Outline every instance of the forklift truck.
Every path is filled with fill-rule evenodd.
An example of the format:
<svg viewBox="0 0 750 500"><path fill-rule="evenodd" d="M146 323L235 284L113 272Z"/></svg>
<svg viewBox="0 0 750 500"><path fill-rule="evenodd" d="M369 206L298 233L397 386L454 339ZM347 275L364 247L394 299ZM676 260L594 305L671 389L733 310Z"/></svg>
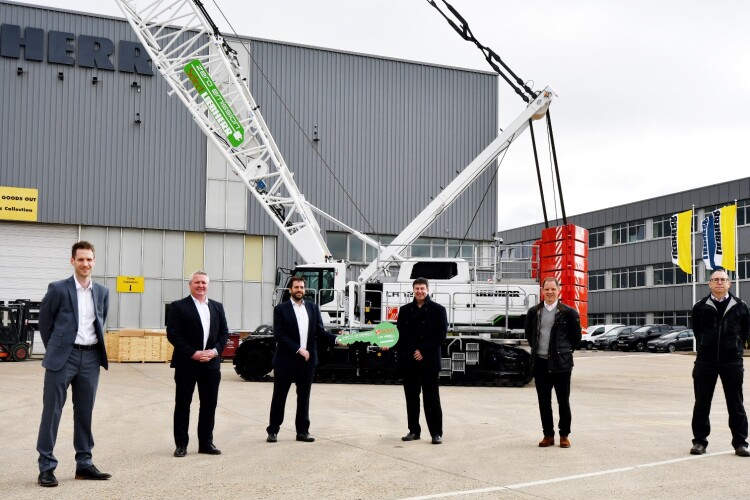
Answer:
<svg viewBox="0 0 750 500"><path fill-rule="evenodd" d="M34 336L34 328L29 324L30 310L33 304L29 301L22 300L8 303L4 305L0 304L0 360L5 360L24 361L31 355Z"/></svg>

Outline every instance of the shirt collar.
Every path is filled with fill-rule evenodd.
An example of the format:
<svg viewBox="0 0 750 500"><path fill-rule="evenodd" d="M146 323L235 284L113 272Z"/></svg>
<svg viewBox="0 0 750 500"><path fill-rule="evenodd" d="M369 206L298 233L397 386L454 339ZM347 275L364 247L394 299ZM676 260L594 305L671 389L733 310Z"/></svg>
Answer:
<svg viewBox="0 0 750 500"><path fill-rule="evenodd" d="M196 305L196 306L201 305L207 305L208 303L208 299L206 295L204 302L199 301L196 297L191 294L191 297Z"/></svg>
<svg viewBox="0 0 750 500"><path fill-rule="evenodd" d="M728 299L729 298L729 294L728 293L724 296L720 298L718 298L711 293L710 298L711 296L711 299L717 302L722 302Z"/></svg>
<svg viewBox="0 0 750 500"><path fill-rule="evenodd" d="M78 281L76 276L74 274L73 276L76 287L76 290L91 290L92 286L92 281L90 280L88 285L87 287L83 287Z"/></svg>
<svg viewBox="0 0 750 500"><path fill-rule="evenodd" d="M544 306L548 311L552 311L553 310L557 307L559 300L557 302L556 300L553 304L549 305L545 302L543 302Z"/></svg>

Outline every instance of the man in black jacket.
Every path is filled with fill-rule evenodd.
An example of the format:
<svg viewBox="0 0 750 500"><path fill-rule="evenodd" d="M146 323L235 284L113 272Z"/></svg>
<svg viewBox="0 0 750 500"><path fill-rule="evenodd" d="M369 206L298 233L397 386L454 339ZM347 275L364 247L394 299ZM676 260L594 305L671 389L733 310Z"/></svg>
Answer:
<svg viewBox="0 0 750 500"><path fill-rule="evenodd" d="M569 436L571 423L571 412L569 402L571 373L573 368L573 352L581 339L581 327L578 313L558 300L560 292L560 284L556 278L548 277L542 281L543 302L529 309L526 317L525 336L531 347L534 366L534 375L544 436L538 447L554 446L554 426L551 399L551 392L554 387L558 403L560 418L558 423L561 448L570 448Z"/></svg>
<svg viewBox="0 0 750 500"><path fill-rule="evenodd" d="M439 374L441 370L441 346L447 335L447 315L444 307L429 298L429 282L423 278L417 278L413 283L414 300L399 309L397 325L399 339L396 347L398 355L398 367L403 379L405 397L407 406L408 434L401 439L405 441L420 440L421 428L419 421L420 413L420 391L423 395L425 416L432 439L432 444L442 444L442 412L439 394Z"/></svg>
<svg viewBox="0 0 750 500"><path fill-rule="evenodd" d="M697 345L697 354L692 376L694 382L695 404L692 417L693 443L690 453L694 455L704 454L708 443L707 438L710 432L709 414L717 378L721 378L729 416L729 425L732 435L732 444L737 456L750 457L747 440L748 434L748 421L743 404L742 384L744 375L743 352L750 328L750 314L746 303L728 292L731 284L726 272L722 269L712 272L709 283L710 294L696 303L692 311L693 328Z"/></svg>
<svg viewBox="0 0 750 500"><path fill-rule="evenodd" d="M217 455L221 453L213 444L213 433L221 374L220 355L224 349L229 337L228 328L223 305L219 302L206 298L209 285L209 276L204 271L196 271L191 277L189 284L190 295L171 304L167 320L167 338L174 347L171 365L175 370L174 376L176 387L175 406L173 419L175 448L174 457L184 457L187 453L190 407L195 387L197 384L200 401L198 427L199 453Z"/></svg>

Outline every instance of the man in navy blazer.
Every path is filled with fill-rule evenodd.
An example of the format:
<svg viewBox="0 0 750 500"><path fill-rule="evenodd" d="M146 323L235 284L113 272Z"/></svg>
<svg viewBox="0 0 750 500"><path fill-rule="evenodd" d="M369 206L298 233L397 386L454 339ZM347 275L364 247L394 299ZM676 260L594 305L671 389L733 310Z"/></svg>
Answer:
<svg viewBox="0 0 750 500"><path fill-rule="evenodd" d="M75 274L68 279L50 283L47 292L42 300L39 315L39 330L46 350L42 365L46 369L43 392L43 407L37 442L39 470L38 484L45 487L53 487L59 484L53 472L59 463L53 453L63 407L67 398L67 386L72 386L76 479L91 479L104 480L111 478L110 474L100 472L92 463L92 450L94 443L91 428L94 403L99 379L100 367L108 368L107 358L103 335L109 302L108 289L92 281L91 276L95 263L95 248L90 242L80 241L72 246L71 264Z"/></svg>
<svg viewBox="0 0 750 500"><path fill-rule="evenodd" d="M222 452L213 445L213 433L220 380L220 354L225 348L229 335L224 309L222 303L206 298L210 279L204 271L196 271L189 281L190 295L171 304L167 320L167 336L174 349L171 365L175 370L174 376L176 387L175 407L173 419L175 448L174 457L184 457L187 453L190 407L196 383L198 387L200 402L198 426L199 453L217 455Z"/></svg>
<svg viewBox="0 0 750 500"><path fill-rule="evenodd" d="M328 332L324 329L321 313L317 305L303 300L305 292L305 280L299 276L290 277L289 286L291 300L278 304L274 309L274 319L273 323L276 348L273 358L274 376L274 387L270 411L267 442L276 442L278 433L283 422L286 399L292 383L296 383L297 393L297 406L295 424L297 441L313 442L314 438L309 433L309 399L315 368L318 362L317 347L318 337L324 337L332 343L336 343L336 335Z"/></svg>

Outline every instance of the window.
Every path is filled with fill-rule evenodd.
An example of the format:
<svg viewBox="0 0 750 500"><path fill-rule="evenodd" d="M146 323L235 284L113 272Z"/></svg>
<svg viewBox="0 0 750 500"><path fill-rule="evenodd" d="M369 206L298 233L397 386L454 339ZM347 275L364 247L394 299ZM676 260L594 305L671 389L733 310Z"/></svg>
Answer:
<svg viewBox="0 0 750 500"><path fill-rule="evenodd" d="M652 220L653 238L657 238L668 237L671 235L670 223L671 215L664 215L666 216L656 217Z"/></svg>
<svg viewBox="0 0 750 500"><path fill-rule="evenodd" d="M684 284L689 282L689 275L683 272L680 268L675 266L671 263L665 264L655 264L653 267L654 276L653 285L665 285Z"/></svg>
<svg viewBox="0 0 750 500"><path fill-rule="evenodd" d="M612 230L612 244L620 244L640 241L645 239L645 223L642 219L638 221L626 222L624 223L613 225Z"/></svg>
<svg viewBox="0 0 750 500"><path fill-rule="evenodd" d="M750 198L745 200L741 200L737 202L737 225L740 226L746 225L750 225Z"/></svg>
<svg viewBox="0 0 750 500"><path fill-rule="evenodd" d="M663 312L654 312L654 323L659 324L665 324L673 326L683 326L690 327L690 321L691 311L667 311Z"/></svg>
<svg viewBox="0 0 750 500"><path fill-rule="evenodd" d="M740 254L738 257L738 265L736 273L738 279L746 279L750 278L750 254Z"/></svg>
<svg viewBox="0 0 750 500"><path fill-rule="evenodd" d="M612 319L612 323L620 323L626 325L641 325L646 323L646 317L645 313L621 313L619 314L613 314Z"/></svg>
<svg viewBox="0 0 750 500"><path fill-rule="evenodd" d="M612 289L625 288L645 287L645 266L635 266L632 267L616 269L612 271Z"/></svg>
<svg viewBox="0 0 750 500"><path fill-rule="evenodd" d="M605 324L606 322L606 315L604 314L588 314L587 318L588 320L588 325Z"/></svg>
<svg viewBox="0 0 750 500"><path fill-rule="evenodd" d="M604 290L605 288L605 271L590 271L588 275L588 285L589 291Z"/></svg>
<svg viewBox="0 0 750 500"><path fill-rule="evenodd" d="M345 233L327 232L326 237L328 246L334 259L343 260L348 260L347 249L347 234Z"/></svg>
<svg viewBox="0 0 750 500"><path fill-rule="evenodd" d="M605 245L605 228L597 228L589 230L589 248L594 248L601 247Z"/></svg>

